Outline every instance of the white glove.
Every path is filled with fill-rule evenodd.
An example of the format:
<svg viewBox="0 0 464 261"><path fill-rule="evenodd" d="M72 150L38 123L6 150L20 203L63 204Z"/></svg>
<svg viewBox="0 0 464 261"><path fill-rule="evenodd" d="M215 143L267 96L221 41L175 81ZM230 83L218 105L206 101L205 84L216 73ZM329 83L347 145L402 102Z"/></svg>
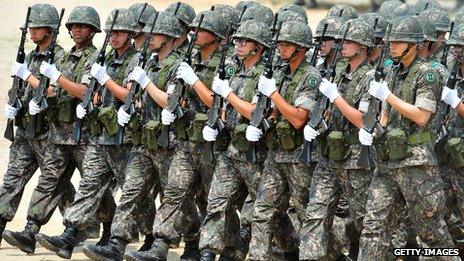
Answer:
<svg viewBox="0 0 464 261"><path fill-rule="evenodd" d="M216 93L220 95L221 97L226 98L232 91L233 90L229 87L229 83L228 80L221 80L217 75L213 80L212 86L212 90Z"/></svg>
<svg viewBox="0 0 464 261"><path fill-rule="evenodd" d="M341 96L338 90L338 88L337 84L331 82L325 78L323 78L321 83L319 86L319 91L330 100L331 104L337 98Z"/></svg>
<svg viewBox="0 0 464 261"><path fill-rule="evenodd" d="M248 141L255 142L259 141L262 135L262 131L258 128L251 125L248 125L246 131L246 138Z"/></svg>
<svg viewBox="0 0 464 261"><path fill-rule="evenodd" d="M319 134L318 131L314 130L313 128L308 125L307 124L304 128L304 138L306 141L310 141L314 140Z"/></svg>
<svg viewBox="0 0 464 261"><path fill-rule="evenodd" d="M368 132L363 128L361 128L358 133L358 138L361 144L365 146L371 146L373 142L373 135Z"/></svg>
<svg viewBox="0 0 464 261"><path fill-rule="evenodd" d="M129 75L129 77L128 75L129 81L135 81L140 84L140 85L144 90L146 87L150 82L151 81L147 75L145 70L142 68L138 66L137 65Z"/></svg>
<svg viewBox="0 0 464 261"><path fill-rule="evenodd" d="M378 99L382 100L384 103L388 97L391 93L392 92L388 89L388 85L386 81L379 82L375 81L371 81L368 92L373 96Z"/></svg>
<svg viewBox="0 0 464 261"><path fill-rule="evenodd" d="M184 82L190 85L192 85L198 80L199 80L198 76L195 73L191 66L185 62L182 62L178 68L176 74L176 78L184 80Z"/></svg>
<svg viewBox="0 0 464 261"><path fill-rule="evenodd" d="M41 108L34 100L35 99L31 99L29 103L29 114L31 115L35 115L41 112L42 109Z"/></svg>
<svg viewBox="0 0 464 261"><path fill-rule="evenodd" d="M100 65L101 64L94 63L91 68L91 72L90 73L99 83L99 84L103 86L110 78L107 73L105 67Z"/></svg>
<svg viewBox="0 0 464 261"><path fill-rule="evenodd" d="M18 109L12 106L7 103L6 103L4 107L4 116L9 119L14 119L17 114L18 110Z"/></svg>
<svg viewBox="0 0 464 261"><path fill-rule="evenodd" d="M129 114L124 111L124 106L121 106L118 111L117 118L118 124L121 126L123 126L129 122L131 117Z"/></svg>
<svg viewBox="0 0 464 261"><path fill-rule="evenodd" d="M31 74L31 73L28 69L26 64L24 63L22 63L14 62L12 68L12 74L19 77L23 80L26 81L27 79Z"/></svg>
<svg viewBox="0 0 464 261"><path fill-rule="evenodd" d="M452 108L456 108L462 100L461 99L458 95L456 89L451 89L446 86L444 86L442 91L441 100L452 107Z"/></svg>
<svg viewBox="0 0 464 261"><path fill-rule="evenodd" d="M176 119L176 115L170 112L166 109L163 109L161 115L161 120L163 125L170 125Z"/></svg>
<svg viewBox="0 0 464 261"><path fill-rule="evenodd" d="M40 66L40 73L44 75L50 79L54 82L57 82L59 78L62 74L60 71L58 71L55 64L50 64L44 61L43 60Z"/></svg>
<svg viewBox="0 0 464 261"><path fill-rule="evenodd" d="M212 128L208 126L205 126L202 131L203 137L205 140L209 142L216 141L216 138L218 134L218 130Z"/></svg>
<svg viewBox="0 0 464 261"><path fill-rule="evenodd" d="M83 104L78 104L76 108L76 115L79 119L83 119L85 117L87 113L86 109L81 105Z"/></svg>
<svg viewBox="0 0 464 261"><path fill-rule="evenodd" d="M270 97L276 90L277 92L276 85L276 80L273 78L270 79L265 77L266 76L261 75L259 79L258 86L258 90L263 94L268 97Z"/></svg>

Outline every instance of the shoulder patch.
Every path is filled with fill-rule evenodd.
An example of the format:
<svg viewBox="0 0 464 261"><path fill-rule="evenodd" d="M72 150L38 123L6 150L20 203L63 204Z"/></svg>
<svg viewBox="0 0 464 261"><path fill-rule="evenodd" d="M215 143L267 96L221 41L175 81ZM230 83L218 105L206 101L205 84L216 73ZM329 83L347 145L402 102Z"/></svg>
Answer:
<svg viewBox="0 0 464 261"><path fill-rule="evenodd" d="M318 82L316 77L310 77L308 81L309 86L313 88L315 88L317 86L317 82Z"/></svg>
<svg viewBox="0 0 464 261"><path fill-rule="evenodd" d="M426 72L425 77L424 75L426 82L431 83L435 83L437 79L437 74L436 76L435 72L429 71L430 72Z"/></svg>
<svg viewBox="0 0 464 261"><path fill-rule="evenodd" d="M228 76L229 77L235 74L236 70L235 67L234 67L230 65L227 65L225 69L226 73Z"/></svg>
<svg viewBox="0 0 464 261"><path fill-rule="evenodd" d="M386 59L384 62L384 66L387 67L392 67L393 61L392 59Z"/></svg>

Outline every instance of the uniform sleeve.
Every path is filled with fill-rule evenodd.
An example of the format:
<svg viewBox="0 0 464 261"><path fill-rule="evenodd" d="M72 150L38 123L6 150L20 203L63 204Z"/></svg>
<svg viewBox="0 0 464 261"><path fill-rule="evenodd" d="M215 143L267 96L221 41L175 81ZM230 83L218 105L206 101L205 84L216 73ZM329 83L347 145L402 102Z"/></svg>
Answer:
<svg viewBox="0 0 464 261"><path fill-rule="evenodd" d="M420 108L431 112L435 114L437 103L437 99L436 99L433 91L437 86L440 82L436 70L428 69L424 73L420 74L419 78L417 80L416 85L417 83L416 96L415 105Z"/></svg>
<svg viewBox="0 0 464 261"><path fill-rule="evenodd" d="M294 106L305 109L311 111L315 105L318 93L318 88L321 82L322 78L319 72L312 70L309 74L304 80L303 84L300 84L295 91L294 98Z"/></svg>
<svg viewBox="0 0 464 261"><path fill-rule="evenodd" d="M83 76L81 80L81 84L89 85L92 78L91 74L90 73L92 65L96 62L97 58L98 58L99 50L95 50L89 57L84 65L84 71Z"/></svg>
<svg viewBox="0 0 464 261"><path fill-rule="evenodd" d="M370 95L368 91L369 89L369 85L372 80L374 80L374 70L370 70L362 80L360 84L362 84L362 93L360 101L358 106L358 110L364 113L368 111L369 104L372 96Z"/></svg>

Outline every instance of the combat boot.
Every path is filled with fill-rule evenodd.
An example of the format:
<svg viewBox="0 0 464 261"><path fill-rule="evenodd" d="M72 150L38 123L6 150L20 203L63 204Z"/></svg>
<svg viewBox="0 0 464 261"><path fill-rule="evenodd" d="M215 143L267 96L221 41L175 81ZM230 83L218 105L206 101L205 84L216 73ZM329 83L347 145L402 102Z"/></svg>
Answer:
<svg viewBox="0 0 464 261"><path fill-rule="evenodd" d="M130 251L124 254L124 259L128 261L166 261L169 249L169 242L167 239L160 237L156 237L150 249L146 251Z"/></svg>
<svg viewBox="0 0 464 261"><path fill-rule="evenodd" d="M76 244L76 239L78 232L77 228L72 225L68 225L65 229L62 235L50 237L44 234L40 233L36 235L36 240L43 246L49 250L55 252L58 256L66 259L70 259L74 248Z"/></svg>
<svg viewBox="0 0 464 261"><path fill-rule="evenodd" d="M101 246L107 245L109 243L111 236L111 222L107 222L103 223L103 231L102 235L100 239L96 244L96 245Z"/></svg>
<svg viewBox="0 0 464 261"><path fill-rule="evenodd" d="M82 250L84 254L88 257L93 260L101 261L112 260L122 261L125 248L129 242L123 239L118 237L111 238L111 239L107 245L98 245L86 244Z"/></svg>
<svg viewBox="0 0 464 261"><path fill-rule="evenodd" d="M144 243L140 248L138 251L146 251L150 249L154 241L155 238L152 233L145 235L145 239Z"/></svg>
<svg viewBox="0 0 464 261"><path fill-rule="evenodd" d="M251 238L251 225L246 225L241 227L240 232L240 236L237 244L237 248L235 252L235 256L239 259L241 260L245 260L249 250L249 245Z"/></svg>
<svg viewBox="0 0 464 261"><path fill-rule="evenodd" d="M7 222L7 220L4 220L6 219L0 217L0 244L1 246L2 236L2 235L6 226Z"/></svg>
<svg viewBox="0 0 464 261"><path fill-rule="evenodd" d="M180 260L185 261L196 261L200 259L199 240L195 240L193 241L189 241L185 242L184 252L183 253L180 258Z"/></svg>
<svg viewBox="0 0 464 261"><path fill-rule="evenodd" d="M201 253L200 261L213 261L215 260L215 256L216 256L213 252L208 249L204 249Z"/></svg>
<svg viewBox="0 0 464 261"><path fill-rule="evenodd" d="M18 247L22 251L26 253L30 254L35 252L36 241L35 236L40 230L40 225L33 220L28 220L24 230L20 232L15 232L7 230L3 232L3 237L7 243L13 246Z"/></svg>

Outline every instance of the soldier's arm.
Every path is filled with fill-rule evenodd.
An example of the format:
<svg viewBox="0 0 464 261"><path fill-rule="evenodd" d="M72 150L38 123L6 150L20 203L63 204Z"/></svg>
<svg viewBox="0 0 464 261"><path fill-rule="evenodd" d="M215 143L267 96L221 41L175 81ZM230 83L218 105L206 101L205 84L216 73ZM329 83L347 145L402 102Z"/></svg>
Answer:
<svg viewBox="0 0 464 261"><path fill-rule="evenodd" d="M292 106L291 104L287 103L287 102L276 90L270 97L279 111L289 123L293 125L296 129L299 129L303 127L306 122L308 118L309 112L309 111L310 110L299 107Z"/></svg>
<svg viewBox="0 0 464 261"><path fill-rule="evenodd" d="M461 117L464 117L464 103L462 102L460 102L456 108L457 112L459 113Z"/></svg>
<svg viewBox="0 0 464 261"><path fill-rule="evenodd" d="M167 106L168 102L168 94L154 85L152 81L149 81L151 82L147 85L146 90L150 96L160 107L164 108Z"/></svg>
<svg viewBox="0 0 464 261"><path fill-rule="evenodd" d="M334 100L333 104L338 108L345 118L358 128L362 128L363 124L363 113L359 110L355 108L348 104L344 98L341 96Z"/></svg>
<svg viewBox="0 0 464 261"><path fill-rule="evenodd" d="M84 84L80 84L72 81L66 78L65 76L61 75L58 79L57 83L71 95L81 100L83 99L87 89L87 86Z"/></svg>
<svg viewBox="0 0 464 261"><path fill-rule="evenodd" d="M245 101L239 98L235 93L231 92L227 97L226 99L235 109L238 113L250 120L251 118L251 114L254 108L255 108L255 104Z"/></svg>
<svg viewBox="0 0 464 261"><path fill-rule="evenodd" d="M38 78L31 74L27 79L27 81L31 87L36 88L39 86L40 80Z"/></svg>
<svg viewBox="0 0 464 261"><path fill-rule="evenodd" d="M205 105L209 108L212 106L213 97L213 93L201 80L197 80L192 86L192 87L196 92L202 103Z"/></svg>
<svg viewBox="0 0 464 261"><path fill-rule="evenodd" d="M124 102L126 96L129 92L130 86L130 84L128 84L127 83L126 88L118 84L114 81L111 79L110 79L105 83L105 87L109 90L110 90L113 95L119 100L123 102Z"/></svg>

